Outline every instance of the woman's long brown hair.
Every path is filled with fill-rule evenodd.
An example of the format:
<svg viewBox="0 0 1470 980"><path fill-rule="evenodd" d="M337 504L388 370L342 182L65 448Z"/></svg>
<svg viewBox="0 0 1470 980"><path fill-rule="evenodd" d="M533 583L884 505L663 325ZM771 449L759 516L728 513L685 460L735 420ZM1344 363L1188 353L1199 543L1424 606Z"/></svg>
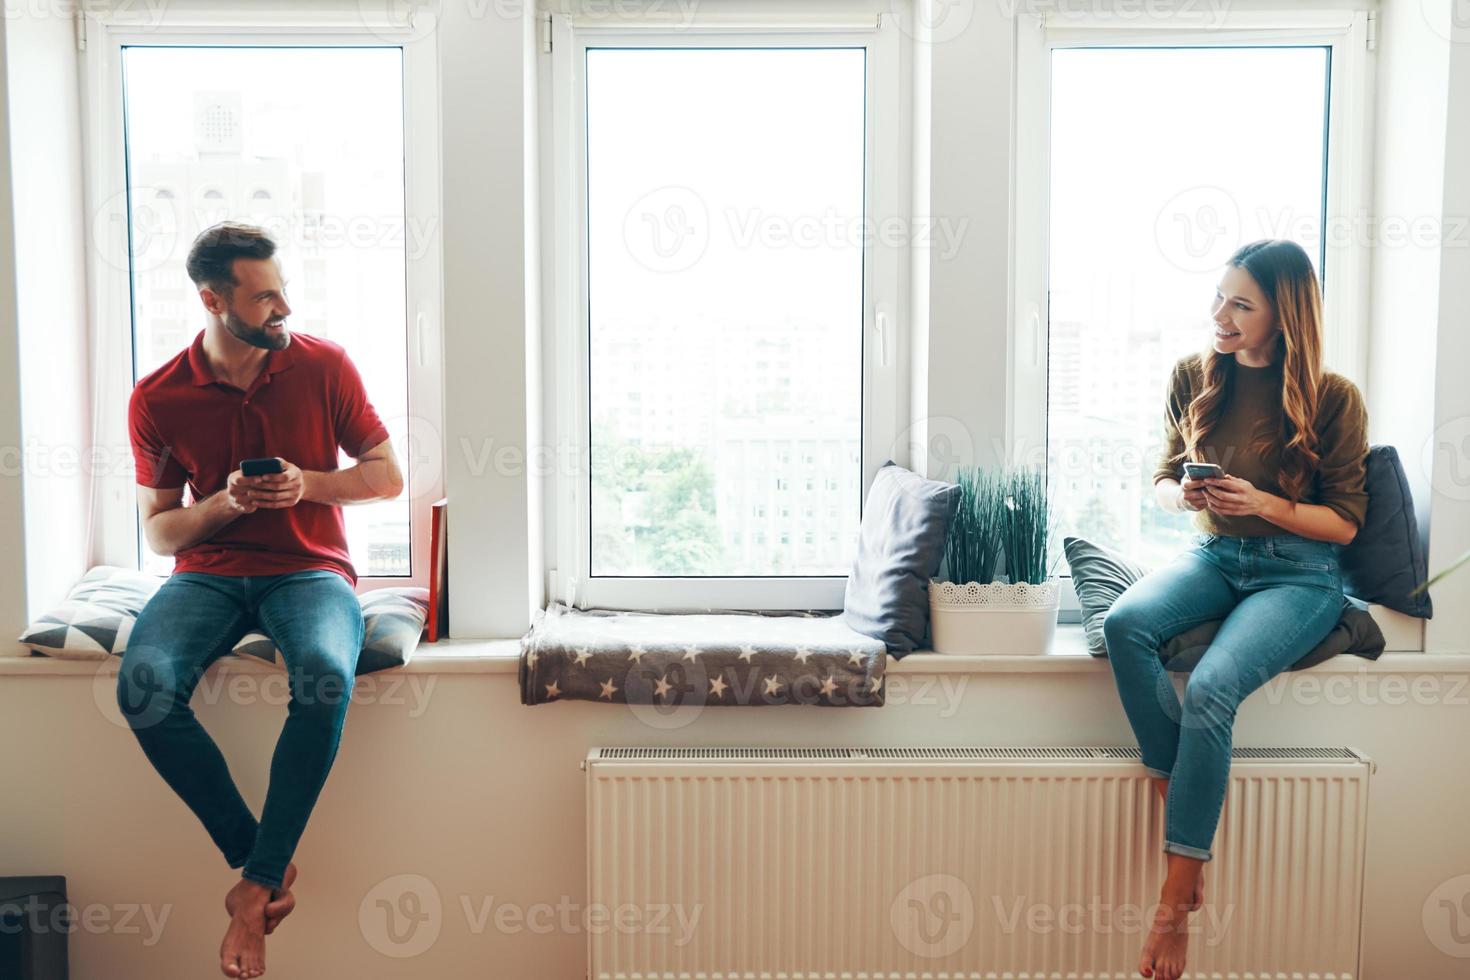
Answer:
<svg viewBox="0 0 1470 980"><path fill-rule="evenodd" d="M1229 264L1247 270L1273 306L1279 331L1274 359L1282 361L1282 414L1280 431L1257 430L1250 450L1263 455L1274 445L1281 447L1279 487L1294 502L1298 502L1314 477L1320 458L1315 422L1323 376L1321 302L1318 280L1306 252L1297 243L1286 240L1261 240L1242 246L1229 258ZM1219 354L1209 345L1202 354L1203 385L1188 407L1184 425L1185 459L1203 459L1198 453L1221 416L1237 362L1232 354Z"/></svg>

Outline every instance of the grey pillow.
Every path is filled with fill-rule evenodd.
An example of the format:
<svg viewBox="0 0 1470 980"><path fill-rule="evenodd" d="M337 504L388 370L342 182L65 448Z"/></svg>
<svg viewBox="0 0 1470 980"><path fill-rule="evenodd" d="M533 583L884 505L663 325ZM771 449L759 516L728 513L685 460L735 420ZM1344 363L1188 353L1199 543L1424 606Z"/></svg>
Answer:
<svg viewBox="0 0 1470 980"><path fill-rule="evenodd" d="M1074 590L1078 600L1089 653L1099 657L1107 655L1102 621L1114 602L1131 584L1147 574L1143 568L1118 552L1085 539L1068 536L1063 541L1065 555L1070 568Z"/></svg>
<svg viewBox="0 0 1470 980"><path fill-rule="evenodd" d="M941 566L948 524L959 501L958 485L929 480L889 461L879 470L870 489L861 522L857 556L848 578L844 598L844 619L852 630L882 641L896 660L923 645L929 625L928 583Z"/></svg>
<svg viewBox="0 0 1470 980"><path fill-rule="evenodd" d="M1392 445L1371 446L1367 459L1366 487L1368 503L1365 521L1352 542L1340 552L1339 561L1346 593L1367 603L1376 603L1405 614L1426 619L1432 617L1432 605L1428 591L1412 597L1412 591L1427 580L1427 563L1406 476L1397 452Z"/></svg>
<svg viewBox="0 0 1470 980"><path fill-rule="evenodd" d="M428 611L428 589L416 587L374 589L359 596L365 628L363 645L356 668L357 675L403 665L409 662L422 634ZM256 628L244 636L231 648L234 654L253 657L275 665L282 662L274 641L265 631Z"/></svg>
<svg viewBox="0 0 1470 980"><path fill-rule="evenodd" d="M1107 654L1102 625L1107 612L1128 586L1146 574L1146 570L1118 552L1082 538L1065 537L1064 548L1081 610L1090 655L1102 657ZM1329 635L1288 669L1297 670L1313 666L1340 653L1349 653L1375 660L1385 647L1384 635L1372 617L1345 597L1342 616ZM1187 672L1196 667L1224 620L1212 620L1195 626L1166 639L1159 652L1161 660L1170 671Z"/></svg>
<svg viewBox="0 0 1470 980"><path fill-rule="evenodd" d="M61 659L101 660L124 654L132 627L147 602L163 583L164 578L139 571L104 565L91 568L57 606L46 611L20 635L19 640L33 652Z"/></svg>
<svg viewBox="0 0 1470 980"><path fill-rule="evenodd" d="M1376 660L1385 648L1386 641L1379 626L1369 613L1345 596L1340 620L1320 643L1287 669L1293 671L1309 668L1339 654L1346 653ZM1168 671L1189 672L1197 665L1217 633L1222 621L1215 620L1200 624L1168 639L1160 650L1160 657Z"/></svg>

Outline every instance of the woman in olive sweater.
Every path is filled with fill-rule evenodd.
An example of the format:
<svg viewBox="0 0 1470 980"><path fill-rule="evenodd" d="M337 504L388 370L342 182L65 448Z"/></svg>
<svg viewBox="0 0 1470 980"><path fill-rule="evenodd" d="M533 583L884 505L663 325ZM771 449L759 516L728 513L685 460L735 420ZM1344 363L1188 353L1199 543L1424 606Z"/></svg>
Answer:
<svg viewBox="0 0 1470 980"><path fill-rule="evenodd" d="M1310 651L1337 624L1343 603L1337 549L1352 540L1365 517L1366 418L1360 394L1350 380L1323 369L1320 291L1306 252L1293 242L1274 240L1246 244L1231 257L1216 291L1211 347L1176 363L1169 383L1165 416L1166 447L1154 477L1157 502L1168 511L1196 513L1197 546L1130 586L1105 618L1104 632L1117 688L1146 766L1165 802L1167 877L1139 966L1141 976L1175 980L1185 967L1188 914L1202 903L1203 878L1229 779L1234 714L1247 695ZM1224 618L1220 630L1189 678L1181 704L1157 651L1163 640L1198 623ZM1196 481L1182 476L1183 461L1219 463L1226 476Z"/></svg>

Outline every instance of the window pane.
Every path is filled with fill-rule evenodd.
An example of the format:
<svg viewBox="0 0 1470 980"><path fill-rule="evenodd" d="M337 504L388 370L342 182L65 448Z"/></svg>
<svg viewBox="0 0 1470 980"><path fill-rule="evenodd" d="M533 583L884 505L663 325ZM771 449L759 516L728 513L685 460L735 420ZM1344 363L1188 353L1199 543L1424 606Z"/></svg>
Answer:
<svg viewBox="0 0 1470 980"><path fill-rule="evenodd" d="M361 373L373 404L390 428L407 415L402 55L398 48L130 48L124 58L128 177L130 197L135 377L145 375L189 345L203 326L204 313L183 265L196 233L224 219L262 224L274 234L288 287L292 330L329 339L344 346ZM359 575L410 575L409 493L398 500L344 508L349 545ZM145 567L167 573L173 561L150 554L144 543Z"/></svg>
<svg viewBox="0 0 1470 980"><path fill-rule="evenodd" d="M1164 390L1174 361L1209 345L1213 294L1225 261L1237 246L1261 238L1291 238L1302 244L1320 268L1327 89L1327 48L1057 49L1052 60L1048 395L1048 471L1064 531L1118 547L1144 563L1161 564L1183 547L1191 525L1187 515L1168 515L1153 502L1152 476L1162 445Z"/></svg>
<svg viewBox="0 0 1470 980"><path fill-rule="evenodd" d="M593 575L846 575L855 551L861 494L865 53L862 49L597 49L587 54L589 332L592 442L591 565Z"/></svg>

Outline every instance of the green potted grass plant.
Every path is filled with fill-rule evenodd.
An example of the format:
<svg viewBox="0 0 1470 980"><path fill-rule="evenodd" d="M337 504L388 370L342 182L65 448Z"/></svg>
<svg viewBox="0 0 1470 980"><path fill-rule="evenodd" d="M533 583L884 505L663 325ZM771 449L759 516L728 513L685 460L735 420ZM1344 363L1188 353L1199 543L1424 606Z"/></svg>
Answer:
<svg viewBox="0 0 1470 980"><path fill-rule="evenodd" d="M997 474L978 468L965 468L957 475L961 498L947 534L943 576L929 584L932 643L935 652L957 654L1028 655L1049 653L1054 639L1060 595L1059 582L1050 576L1048 560L1054 518L1041 472L1033 469L1008 470Z"/></svg>

